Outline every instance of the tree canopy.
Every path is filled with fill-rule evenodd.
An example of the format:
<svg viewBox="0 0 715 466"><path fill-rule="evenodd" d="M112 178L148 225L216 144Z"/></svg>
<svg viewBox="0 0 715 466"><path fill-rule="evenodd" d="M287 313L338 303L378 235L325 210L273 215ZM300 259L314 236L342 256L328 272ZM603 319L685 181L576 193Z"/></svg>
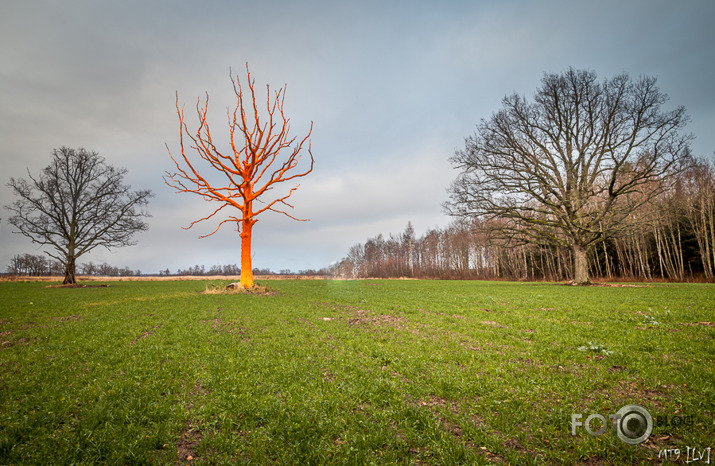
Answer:
<svg viewBox="0 0 715 466"><path fill-rule="evenodd" d="M152 194L149 190L133 191L123 181L127 171L108 165L98 153L81 148L77 149L63 147L53 150L52 162L35 178L28 172L29 180L11 178L9 185L18 199L6 208L15 214L8 220L22 234L38 244L51 246L55 252L44 252L64 265L64 284L76 284L76 259L100 246L110 248L135 244L131 237L137 232L145 230L149 227L142 219L150 215L143 210Z"/></svg>
<svg viewBox="0 0 715 466"><path fill-rule="evenodd" d="M656 86L656 79L651 77L631 78L625 73L600 82L593 71L570 69L562 74L546 74L532 101L517 94L503 98L503 109L477 124L476 133L466 139L464 149L456 151L450 162L461 172L450 188L450 201L443 206L449 214L500 220L499 234L510 241L563 245L573 249L575 282L584 283L589 281L586 260L588 249L597 242L630 225L626 220L632 213L670 185L672 176L682 170L689 155L690 136L681 132L688 120L684 107L667 110L662 108L669 98Z"/></svg>

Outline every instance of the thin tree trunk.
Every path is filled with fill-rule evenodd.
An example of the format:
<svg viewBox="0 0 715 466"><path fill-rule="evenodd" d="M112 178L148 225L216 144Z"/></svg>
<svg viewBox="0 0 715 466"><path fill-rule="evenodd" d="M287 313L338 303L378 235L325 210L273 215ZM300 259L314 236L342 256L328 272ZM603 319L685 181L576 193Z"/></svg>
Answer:
<svg viewBox="0 0 715 466"><path fill-rule="evenodd" d="M680 262L681 276L681 280L684 281L685 279L684 252L683 249L683 243L680 224L678 222L678 243ZM692 277L692 270L691 275Z"/></svg>
<svg viewBox="0 0 715 466"><path fill-rule="evenodd" d="M658 257L660 272L661 277L665 279L665 274L664 270L662 249L660 237L658 230L658 228L654 226L654 234L656 246Z"/></svg>
<svg viewBox="0 0 715 466"><path fill-rule="evenodd" d="M712 258L712 264L715 269L715 203L713 199L712 191L708 190L706 194L708 195L707 210L707 217L709 218L710 236L710 242Z"/></svg>
<svg viewBox="0 0 715 466"><path fill-rule="evenodd" d="M612 279L611 267L608 255L607 249L607 245L605 239L603 241L603 245L604 255L605 261L606 273L608 280Z"/></svg>

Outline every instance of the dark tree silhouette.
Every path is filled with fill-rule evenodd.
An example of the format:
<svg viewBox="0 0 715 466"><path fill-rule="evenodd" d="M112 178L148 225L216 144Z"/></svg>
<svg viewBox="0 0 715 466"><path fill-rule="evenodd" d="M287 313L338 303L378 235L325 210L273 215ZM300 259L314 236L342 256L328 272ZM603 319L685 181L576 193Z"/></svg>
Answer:
<svg viewBox="0 0 715 466"><path fill-rule="evenodd" d="M645 77L633 81L626 73L598 83L595 72L570 69L562 74L546 74L532 102L516 94L503 98L503 109L479 124L475 135L466 139L465 149L457 151L451 159L454 167L462 171L451 187L451 201L445 204L445 210L452 215L500 219L504 236L522 240L570 247L574 258L574 281L580 284L588 282L587 252L592 246L627 225L628 217L669 185L668 179L686 165L681 162L688 157L690 136L680 133L688 119L682 106L666 112L661 109L668 97L657 88L655 78Z"/></svg>
<svg viewBox="0 0 715 466"><path fill-rule="evenodd" d="M133 191L122 182L127 170L111 167L95 152L88 151L82 148L76 149L62 147L54 150L51 164L44 169L36 179L28 171L29 180L11 178L9 185L19 199L6 208L15 214L8 220L19 232L38 244L52 246L56 252L44 252L64 264L64 284L76 284L76 261L79 257L100 246L110 248L135 244L131 238L136 232L146 230L149 226L141 218L150 216L141 208L148 204L148 200L152 195L151 190Z"/></svg>

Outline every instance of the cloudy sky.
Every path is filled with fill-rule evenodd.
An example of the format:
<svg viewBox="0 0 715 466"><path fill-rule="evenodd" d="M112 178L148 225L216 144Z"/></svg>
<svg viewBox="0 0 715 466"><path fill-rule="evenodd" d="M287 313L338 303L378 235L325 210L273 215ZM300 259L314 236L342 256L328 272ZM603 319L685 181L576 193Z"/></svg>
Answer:
<svg viewBox="0 0 715 466"><path fill-rule="evenodd" d="M690 114L695 154L711 157L715 148L715 3L711 0L675 0L409 1L361 0L357 1L127 0L114 2L90 0L2 0L0 14L0 206L13 203L8 178L36 174L49 163L53 147L86 147L129 171L126 180L135 189L152 189L150 229L136 237L139 244L80 258L153 273L161 269L240 262L238 233L227 227L210 238L198 239L216 226L203 223L188 231L181 228L214 209L195 195L177 194L162 182L162 174L172 168L166 147L178 150L178 123L174 105L176 97L189 109L208 91L213 134L220 144L227 139L226 109L235 105L228 69L241 74L247 62L258 86L287 87L285 106L295 135L302 136L313 121L312 146L316 167L293 196L296 216L312 220L298 223L273 212L262 216L254 228L253 266L272 270L320 268L343 257L351 245L381 233L400 233L411 220L418 234L450 223L439 207L455 174L447 160L480 121L499 109L502 97L515 92L531 97L545 72L562 72L569 67L593 69L603 78L619 73L657 76L660 88L671 96L669 106L684 105ZM12 256L19 253L41 254L42 249L12 231L7 210L0 207L0 269L4 270Z"/></svg>

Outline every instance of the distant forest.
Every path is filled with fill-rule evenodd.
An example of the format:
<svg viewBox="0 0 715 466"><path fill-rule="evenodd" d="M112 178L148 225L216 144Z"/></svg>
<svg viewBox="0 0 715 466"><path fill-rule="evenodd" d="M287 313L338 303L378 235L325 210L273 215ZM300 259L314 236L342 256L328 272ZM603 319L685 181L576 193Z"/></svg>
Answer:
<svg viewBox="0 0 715 466"><path fill-rule="evenodd" d="M507 219L458 218L445 228L430 229L418 239L410 222L401 234L386 237L380 234L350 248L347 255L331 269L335 276L346 278L381 278L404 277L452 279L492 279L561 281L573 279L573 259L571 249L533 243L517 236L508 241L495 234ZM597 280L642 280L665 279L675 281L700 280L713 281L715 265L715 171L712 162L696 161L678 177L674 187L640 208L628 221L627 227L616 236L605 238L591 250L588 259L590 277Z"/></svg>
<svg viewBox="0 0 715 466"><path fill-rule="evenodd" d="M146 276L238 276L242 272L237 264L221 265L214 265L208 268L203 265L197 265L171 272L168 268L152 274L144 274L139 270L132 270L126 267L117 267L106 263L96 264L89 262L78 266L79 273L84 276L115 277ZM42 255L24 254L18 254L13 257L6 269L6 274L13 276L63 276L65 267L58 261L49 259ZM275 272L268 269L253 268L253 274L258 275L294 275L317 276L328 276L332 275L328 267L317 270L309 269L296 272L286 269Z"/></svg>
<svg viewBox="0 0 715 466"><path fill-rule="evenodd" d="M50 259L42 255L24 254L18 254L13 257L6 269L6 275L23 276L61 276L65 274L65 269L62 263L56 260ZM88 276L109 276L113 277L122 276L138 276L142 275L141 270L132 270L127 267L118 267L110 265L106 263L96 264L90 262L85 264L81 264L78 268L81 274Z"/></svg>

